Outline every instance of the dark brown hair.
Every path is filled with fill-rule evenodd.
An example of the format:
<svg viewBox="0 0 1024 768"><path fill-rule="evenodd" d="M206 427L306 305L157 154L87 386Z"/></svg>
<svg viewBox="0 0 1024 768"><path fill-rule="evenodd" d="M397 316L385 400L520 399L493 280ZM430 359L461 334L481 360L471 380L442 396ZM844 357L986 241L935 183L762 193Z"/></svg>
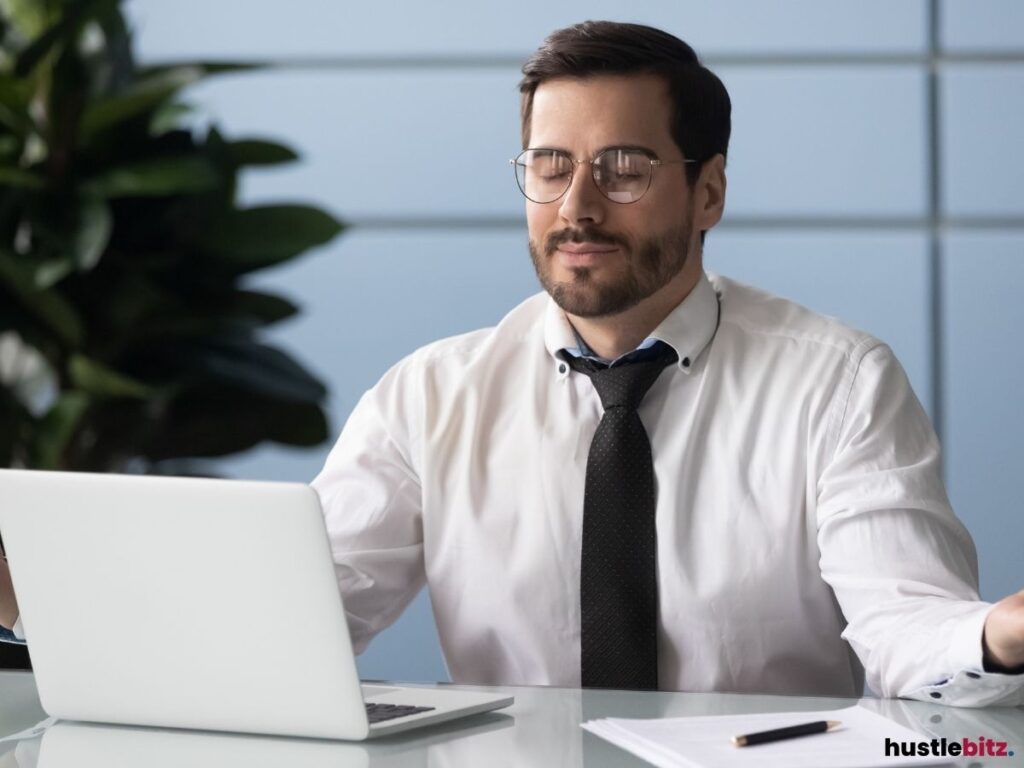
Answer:
<svg viewBox="0 0 1024 768"><path fill-rule="evenodd" d="M700 63L698 56L689 45L672 35L649 26L606 21L588 21L553 32L522 67L524 78L520 81L523 148L528 146L534 94L539 85L548 80L561 77L585 78L601 75L630 75L651 74L661 76L667 81L673 105L670 131L683 156L701 162L686 166L688 182L692 185L699 175L703 162L718 154L726 156L731 127L731 104L727 91L718 77Z"/></svg>

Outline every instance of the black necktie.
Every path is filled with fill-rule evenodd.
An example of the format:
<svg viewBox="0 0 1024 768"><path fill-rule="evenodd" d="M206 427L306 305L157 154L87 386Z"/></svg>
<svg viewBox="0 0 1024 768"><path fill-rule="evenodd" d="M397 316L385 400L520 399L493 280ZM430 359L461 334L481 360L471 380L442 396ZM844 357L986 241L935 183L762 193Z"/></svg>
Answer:
<svg viewBox="0 0 1024 768"><path fill-rule="evenodd" d="M655 516L655 483L650 442L636 409L664 368L678 359L674 350L661 342L639 354L643 358L609 368L584 358L563 357L574 370L589 376L602 402L604 414L591 443L586 469L581 568L581 670L583 687L657 690L657 558Z"/></svg>

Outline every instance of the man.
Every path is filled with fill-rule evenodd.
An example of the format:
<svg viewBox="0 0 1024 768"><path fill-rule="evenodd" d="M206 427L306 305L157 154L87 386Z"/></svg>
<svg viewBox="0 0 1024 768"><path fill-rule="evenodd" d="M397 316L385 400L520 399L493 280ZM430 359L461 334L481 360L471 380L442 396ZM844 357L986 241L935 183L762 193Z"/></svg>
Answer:
<svg viewBox="0 0 1024 768"><path fill-rule="evenodd" d="M354 637L359 648L395 619L424 583L429 586L444 654L454 679L462 682L654 687L667 689L858 695L863 665L876 692L958 704L1023 703L1024 679L1004 673L1024 663L1024 594L992 607L977 600L974 546L948 506L938 471L939 445L892 352L880 342L777 299L702 271L702 239L723 214L730 103L723 87L683 42L652 28L600 22L555 32L523 67L523 154L516 159L517 179L526 201L531 256L545 292L514 309L496 327L432 344L397 364L358 404L315 485L322 497ZM634 442L620 461L605 417L630 409L607 404L596 373L579 356L614 362L608 372L657 367L637 411L650 447ZM656 500L639 466L649 449ZM667 346L675 362L655 358Z"/></svg>
<svg viewBox="0 0 1024 768"><path fill-rule="evenodd" d="M545 291L512 310L496 327L431 344L398 363L359 402L314 486L321 496L356 650L396 619L423 584L429 585L442 645L454 680L461 682L859 695L865 667L870 685L881 694L963 705L1024 704L1024 592L992 606L978 601L974 546L950 509L938 472L938 442L898 363L883 343L777 298L702 271L702 243L723 213L730 104L724 88L683 42L656 29L626 24L591 22L555 32L523 67L523 152L513 163L526 204L531 257Z"/></svg>

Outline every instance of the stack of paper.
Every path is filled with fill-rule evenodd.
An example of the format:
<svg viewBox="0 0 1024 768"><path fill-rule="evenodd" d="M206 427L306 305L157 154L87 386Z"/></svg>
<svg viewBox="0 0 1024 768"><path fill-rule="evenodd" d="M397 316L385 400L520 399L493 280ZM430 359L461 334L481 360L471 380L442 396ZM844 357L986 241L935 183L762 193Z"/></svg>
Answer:
<svg viewBox="0 0 1024 768"><path fill-rule="evenodd" d="M864 708L855 706L841 710L724 716L704 716L646 720L609 718L586 722L582 727L649 762L663 768L740 768L748 766L790 768L873 768L883 766L924 766L957 765L953 757L920 756L908 757L892 755L901 751L893 745L924 743L931 740ZM754 746L735 747L730 739L734 736L820 720L839 720L843 727L830 732Z"/></svg>

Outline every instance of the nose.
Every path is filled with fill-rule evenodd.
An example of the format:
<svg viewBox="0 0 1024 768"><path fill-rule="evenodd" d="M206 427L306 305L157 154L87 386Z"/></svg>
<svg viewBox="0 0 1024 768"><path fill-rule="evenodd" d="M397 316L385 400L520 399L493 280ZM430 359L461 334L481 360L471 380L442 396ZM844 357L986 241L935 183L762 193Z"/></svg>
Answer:
<svg viewBox="0 0 1024 768"><path fill-rule="evenodd" d="M585 161L576 161L576 166L569 188L563 196L559 209L559 215L566 222L573 225L582 222L594 224L599 224L603 222L605 215L605 204L606 200L597 187L592 174L592 169L589 163Z"/></svg>

